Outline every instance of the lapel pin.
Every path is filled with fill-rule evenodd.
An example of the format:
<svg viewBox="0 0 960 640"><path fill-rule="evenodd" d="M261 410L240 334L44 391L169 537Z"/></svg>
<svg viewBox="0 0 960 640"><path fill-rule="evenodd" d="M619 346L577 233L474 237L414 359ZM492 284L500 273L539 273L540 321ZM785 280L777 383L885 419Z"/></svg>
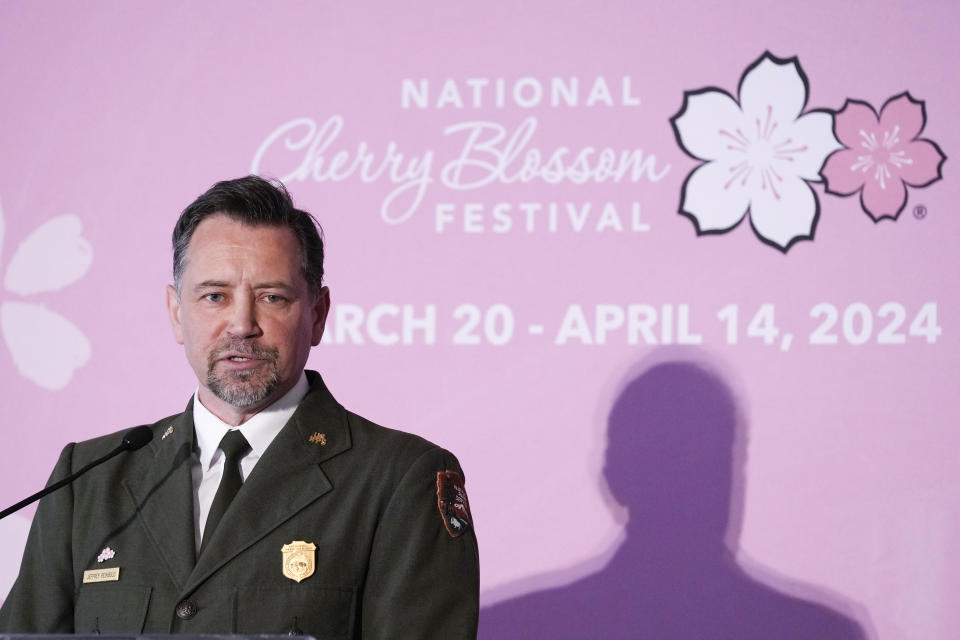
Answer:
<svg viewBox="0 0 960 640"><path fill-rule="evenodd" d="M327 440L325 434L318 432L314 432L309 438L309 442L323 446L327 445Z"/></svg>
<svg viewBox="0 0 960 640"><path fill-rule="evenodd" d="M169 436L173 434L174 430L174 429L172 425L167 427L167 428L164 432L161 437L161 441L165 439Z"/></svg>
<svg viewBox="0 0 960 640"><path fill-rule="evenodd" d="M97 558L97 563L102 563L115 557L115 552L108 546L103 549L100 553Z"/></svg>

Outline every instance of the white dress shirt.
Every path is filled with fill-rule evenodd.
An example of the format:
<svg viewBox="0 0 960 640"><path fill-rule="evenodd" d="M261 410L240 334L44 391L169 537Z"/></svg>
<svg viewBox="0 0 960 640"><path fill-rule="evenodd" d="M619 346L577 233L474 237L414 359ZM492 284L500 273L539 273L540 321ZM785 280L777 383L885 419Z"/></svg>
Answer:
<svg viewBox="0 0 960 640"><path fill-rule="evenodd" d="M244 482L272 441L292 416L300 402L310 389L305 374L301 373L300 378L293 388L275 402L255 415L238 427L234 427L225 423L203 406L198 397L199 388L194 395L193 412L197 449L193 459L192 474L194 493L194 516L196 536L196 548L199 550L207 518L222 476L225 458L219 446L221 440L229 430L240 429L252 449L241 459L241 474Z"/></svg>

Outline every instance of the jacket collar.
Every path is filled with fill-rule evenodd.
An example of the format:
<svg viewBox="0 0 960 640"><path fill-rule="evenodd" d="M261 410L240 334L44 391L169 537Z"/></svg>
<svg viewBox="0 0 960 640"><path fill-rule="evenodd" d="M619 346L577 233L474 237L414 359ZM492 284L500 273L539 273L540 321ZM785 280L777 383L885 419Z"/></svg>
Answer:
<svg viewBox="0 0 960 640"><path fill-rule="evenodd" d="M154 437L145 453L152 455L152 460L141 476L124 478L122 483L133 500L148 537L157 549L164 566L178 586L184 583L195 563L195 527L192 474L191 469L194 458L194 435L191 399L184 413L161 421L153 425Z"/></svg>

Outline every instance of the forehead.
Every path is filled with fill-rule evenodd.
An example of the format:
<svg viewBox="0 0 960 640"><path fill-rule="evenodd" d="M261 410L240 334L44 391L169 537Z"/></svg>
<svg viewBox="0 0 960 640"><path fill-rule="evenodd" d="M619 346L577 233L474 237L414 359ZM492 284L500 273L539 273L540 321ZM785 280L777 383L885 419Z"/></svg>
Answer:
<svg viewBox="0 0 960 640"><path fill-rule="evenodd" d="M298 240L290 228L282 226L260 226L248 225L222 214L214 214L200 222L192 235L186 251L185 277L205 279L219 275L229 275L232 271L286 279L301 277L301 251Z"/></svg>

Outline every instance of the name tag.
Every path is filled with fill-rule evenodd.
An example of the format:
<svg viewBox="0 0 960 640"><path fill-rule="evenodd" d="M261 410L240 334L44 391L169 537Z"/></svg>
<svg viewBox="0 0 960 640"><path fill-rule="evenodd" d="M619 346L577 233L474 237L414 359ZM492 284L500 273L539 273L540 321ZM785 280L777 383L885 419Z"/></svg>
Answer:
<svg viewBox="0 0 960 640"><path fill-rule="evenodd" d="M119 581L120 566L112 568L89 570L84 571L83 578L83 583L92 583L112 581Z"/></svg>

